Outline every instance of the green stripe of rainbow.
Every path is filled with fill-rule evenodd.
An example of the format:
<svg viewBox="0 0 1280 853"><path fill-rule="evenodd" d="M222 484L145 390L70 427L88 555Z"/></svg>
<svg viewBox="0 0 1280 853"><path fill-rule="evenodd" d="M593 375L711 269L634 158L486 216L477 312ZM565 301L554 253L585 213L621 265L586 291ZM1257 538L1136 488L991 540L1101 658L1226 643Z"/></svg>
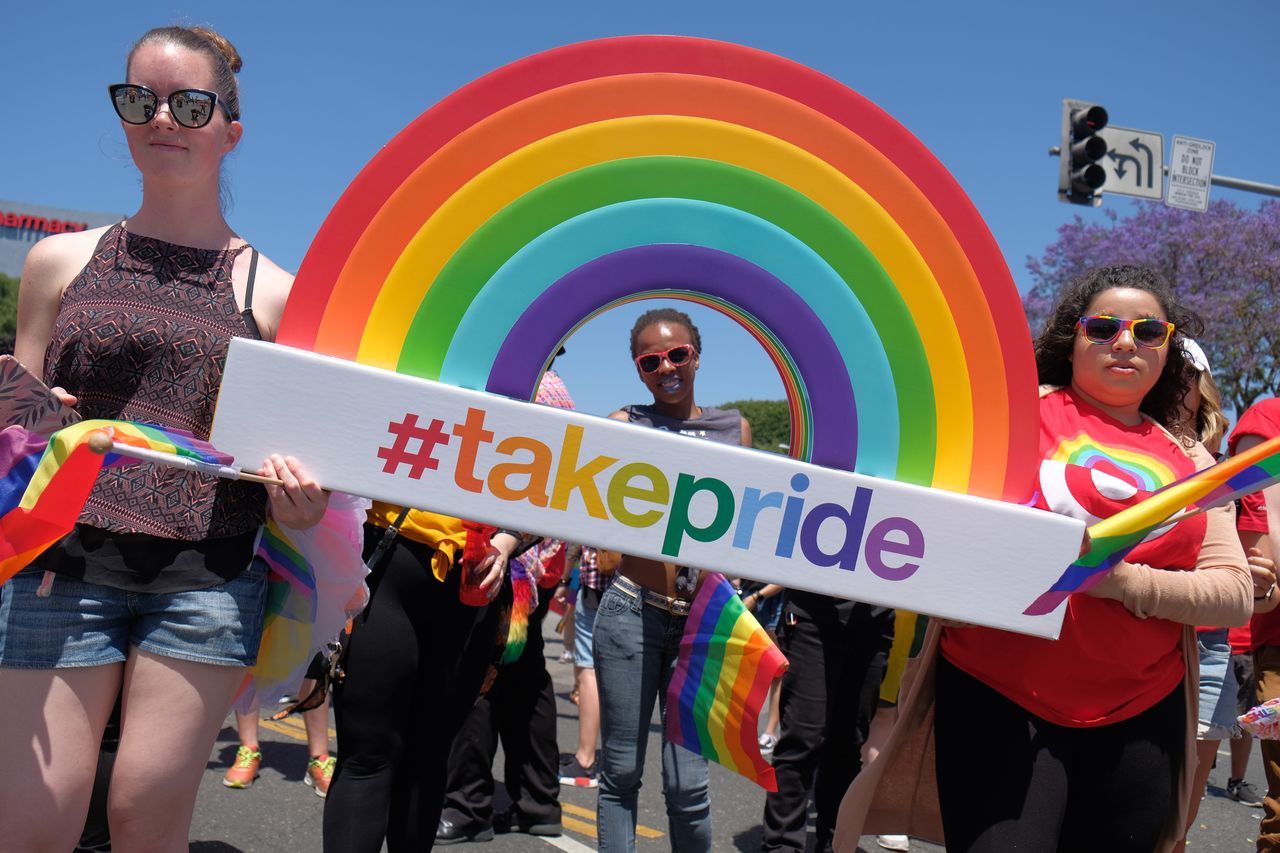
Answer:
<svg viewBox="0 0 1280 853"><path fill-rule="evenodd" d="M422 115L385 147L355 179L324 224L302 265L278 338L283 343L418 375L478 385L507 389L493 366L516 321L488 330L488 348L460 340L459 329L479 327L472 312L498 298L489 288L509 281L547 245L565 246L571 231L607 254L635 248L629 229L650 202L688 213L688 231L654 229L651 243L700 245L748 260L796 291L820 319L811 334L837 353L858 407L839 402L857 422L856 436L813 417L813 389L823 377L812 367L785 378L792 407L795 455L832 465L827 447L856 445L844 467L986 496L1022 501L1029 492L1035 461L1035 378L1026 326L1012 280L991 234L957 184L931 154L892 118L846 87L804 66L747 47L681 37L624 37L570 45L515 62L465 86ZM544 251L539 275L569 275ZM697 281L680 281L677 296L703 293ZM753 332L758 338L776 324L763 315ZM769 350L776 365L789 364L784 348ZM820 270L811 287L798 269ZM480 245L502 249L485 260ZM719 296L722 311L736 301Z"/></svg>

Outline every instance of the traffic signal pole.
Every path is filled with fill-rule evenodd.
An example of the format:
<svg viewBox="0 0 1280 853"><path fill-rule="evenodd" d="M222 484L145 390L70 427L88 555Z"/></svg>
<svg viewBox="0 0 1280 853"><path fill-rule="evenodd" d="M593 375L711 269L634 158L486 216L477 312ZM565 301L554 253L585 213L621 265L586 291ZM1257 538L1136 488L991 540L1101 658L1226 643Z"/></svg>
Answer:
<svg viewBox="0 0 1280 853"><path fill-rule="evenodd" d="M1058 192L1061 201L1098 207L1106 190L1106 173L1099 161L1108 153L1108 144L1098 133L1108 126L1109 115L1101 105L1073 99L1064 99L1062 103L1061 124L1061 144L1050 148L1049 155L1060 157ZM1249 180L1213 174L1209 176L1209 184L1232 189L1280 198L1280 186ZM1168 175L1169 167L1161 163L1162 175Z"/></svg>
<svg viewBox="0 0 1280 853"><path fill-rule="evenodd" d="M1280 197L1280 185L1278 185L1214 174L1210 178L1210 184L1236 190L1275 197ZM1056 145L1049 148L1048 152L1049 156L1061 156L1062 151L1061 147ZM1162 168L1164 176L1168 174L1168 168L1166 164Z"/></svg>

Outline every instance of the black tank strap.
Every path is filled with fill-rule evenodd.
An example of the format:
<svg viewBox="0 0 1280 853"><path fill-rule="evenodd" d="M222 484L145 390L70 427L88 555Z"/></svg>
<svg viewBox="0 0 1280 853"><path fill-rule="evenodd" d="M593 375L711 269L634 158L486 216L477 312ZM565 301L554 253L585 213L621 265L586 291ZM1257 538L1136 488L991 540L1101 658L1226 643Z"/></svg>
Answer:
<svg viewBox="0 0 1280 853"><path fill-rule="evenodd" d="M259 254L256 249L251 247L251 258L245 294L245 313L252 313L252 301L253 291Z"/></svg>

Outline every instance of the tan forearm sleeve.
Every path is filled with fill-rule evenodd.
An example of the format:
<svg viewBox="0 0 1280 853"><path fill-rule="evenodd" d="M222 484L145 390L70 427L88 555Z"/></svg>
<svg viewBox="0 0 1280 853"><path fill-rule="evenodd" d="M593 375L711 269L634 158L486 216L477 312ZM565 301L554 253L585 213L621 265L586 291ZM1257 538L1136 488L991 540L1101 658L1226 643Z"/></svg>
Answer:
<svg viewBox="0 0 1280 853"><path fill-rule="evenodd" d="M1126 608L1140 618L1156 617L1191 625L1231 627L1246 624L1252 612L1252 586L1244 555L1236 535L1234 505L1229 505L1206 513L1208 528L1194 571L1164 570L1123 562L1117 565L1089 594L1122 602Z"/></svg>

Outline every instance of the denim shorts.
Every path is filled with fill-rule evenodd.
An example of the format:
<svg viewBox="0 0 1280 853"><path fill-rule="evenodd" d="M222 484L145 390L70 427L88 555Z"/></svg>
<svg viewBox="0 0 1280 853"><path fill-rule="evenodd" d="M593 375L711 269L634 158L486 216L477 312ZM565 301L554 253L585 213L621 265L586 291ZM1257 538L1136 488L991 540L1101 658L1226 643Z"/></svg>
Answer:
<svg viewBox="0 0 1280 853"><path fill-rule="evenodd" d="M1202 740L1221 740L1233 737L1237 730L1236 712L1238 685L1232 664L1226 628L1197 632L1197 641L1199 653L1199 704L1197 737Z"/></svg>
<svg viewBox="0 0 1280 853"><path fill-rule="evenodd" d="M0 667L39 669L99 666L126 661L130 645L164 657L218 665L247 667L255 664L263 627L267 585L267 565L256 558L247 570L229 582L200 590L160 594L130 592L58 575L53 580L48 598L36 596L44 572L25 570L0 587Z"/></svg>

